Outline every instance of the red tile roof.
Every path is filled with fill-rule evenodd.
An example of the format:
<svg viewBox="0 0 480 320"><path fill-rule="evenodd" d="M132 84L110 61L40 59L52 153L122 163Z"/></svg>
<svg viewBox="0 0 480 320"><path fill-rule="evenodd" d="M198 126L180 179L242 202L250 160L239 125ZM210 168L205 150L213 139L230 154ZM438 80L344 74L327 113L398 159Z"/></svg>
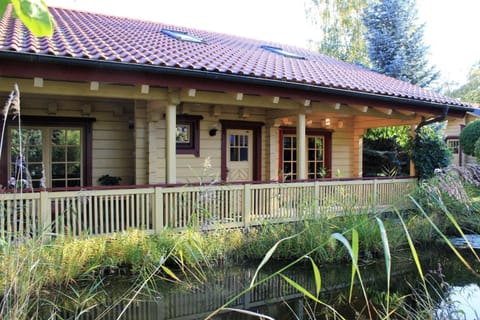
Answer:
<svg viewBox="0 0 480 320"><path fill-rule="evenodd" d="M470 105L408 83L391 78L345 62L301 48L206 31L120 17L56 8L50 8L56 23L55 31L52 37L35 38L18 19L12 18L12 11L8 7L0 23L0 51L31 53L50 56L115 62L178 69L198 70L207 73L223 73L266 80L280 80L284 82L318 87L329 88L381 96L405 98L436 104L445 104L462 107ZM163 28L185 32L205 40L201 43L176 40L161 32ZM304 57L304 59L286 57L261 48L262 44L277 47Z"/></svg>

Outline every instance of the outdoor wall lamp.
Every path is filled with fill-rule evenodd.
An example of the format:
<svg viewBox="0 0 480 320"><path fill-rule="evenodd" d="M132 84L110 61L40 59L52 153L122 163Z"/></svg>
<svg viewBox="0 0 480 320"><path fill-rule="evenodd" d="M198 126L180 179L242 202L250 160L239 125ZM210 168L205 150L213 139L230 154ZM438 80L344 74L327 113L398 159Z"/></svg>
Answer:
<svg viewBox="0 0 480 320"><path fill-rule="evenodd" d="M209 131L209 136L216 136L218 129L216 125L214 125Z"/></svg>

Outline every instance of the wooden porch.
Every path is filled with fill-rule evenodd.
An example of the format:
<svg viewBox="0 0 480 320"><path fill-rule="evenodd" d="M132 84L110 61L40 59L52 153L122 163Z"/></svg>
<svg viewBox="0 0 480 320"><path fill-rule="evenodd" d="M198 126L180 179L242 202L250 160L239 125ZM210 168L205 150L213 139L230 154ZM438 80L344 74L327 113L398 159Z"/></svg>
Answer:
<svg viewBox="0 0 480 320"><path fill-rule="evenodd" d="M62 234L75 236L108 234L135 228L145 229L153 233L161 232L164 228L181 229L193 226L206 230L222 227L230 228L255 226L267 222L272 223L296 221L307 218L318 218L326 216L365 211L374 212L388 211L394 207L401 208L408 204L406 197L414 188L417 183L416 178L387 178L280 183L255 183L222 185L180 186L164 186L128 187L104 189L97 188L73 191L49 191L0 194L0 230L2 238L14 234L28 236L44 232L56 235Z"/></svg>

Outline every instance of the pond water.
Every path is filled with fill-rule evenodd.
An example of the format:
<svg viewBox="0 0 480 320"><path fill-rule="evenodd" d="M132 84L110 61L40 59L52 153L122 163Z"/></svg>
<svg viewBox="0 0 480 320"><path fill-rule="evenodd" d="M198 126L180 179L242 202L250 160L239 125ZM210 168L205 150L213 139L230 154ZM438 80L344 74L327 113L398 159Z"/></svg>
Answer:
<svg viewBox="0 0 480 320"><path fill-rule="evenodd" d="M274 277L242 295L242 290L249 284L256 271L256 265L238 266L207 271L208 280L204 282L186 281L182 284L173 284L163 281L148 284L148 290L143 290L134 300L126 299L124 294L131 285L132 278L118 276L108 277L105 282L105 293L97 297L98 306L75 319L186 319L204 319L227 301L230 301L229 307L241 310L248 310L267 315L271 318L280 320L301 319L325 319L321 311L325 311L326 307L316 306L316 315L312 302L305 301L304 296L280 277ZM446 246L421 250L423 270L430 275L429 280L444 288L444 297L438 299L437 319L480 319L480 279L462 265ZM352 304L343 303L348 297L351 273L351 265L329 265L321 267L322 287L321 300L336 307L346 319L353 319L358 312L366 315L362 295L358 285ZM397 292L402 295L412 292L412 288L420 287L418 274L408 251L394 253L392 271L392 292ZM362 264L361 275L367 287L369 296L382 296L378 293L386 289L385 265L383 261ZM310 291L315 292L314 279L311 264L307 262L286 270L283 274L287 276ZM246 314L230 310L217 314L213 319L260 319ZM283 266L276 263L266 265L258 275L258 279L263 280ZM421 295L414 297L413 304L422 303L414 299L424 299ZM62 318L72 318L73 314L65 313ZM462 254L468 257L470 252L462 249ZM480 269L478 262L474 267L477 273Z"/></svg>
<svg viewBox="0 0 480 320"><path fill-rule="evenodd" d="M466 237L459 237L451 238L450 240L454 246L458 247L459 248L466 248L470 245L471 247L476 249L480 249L480 235L472 234L468 234L464 236Z"/></svg>

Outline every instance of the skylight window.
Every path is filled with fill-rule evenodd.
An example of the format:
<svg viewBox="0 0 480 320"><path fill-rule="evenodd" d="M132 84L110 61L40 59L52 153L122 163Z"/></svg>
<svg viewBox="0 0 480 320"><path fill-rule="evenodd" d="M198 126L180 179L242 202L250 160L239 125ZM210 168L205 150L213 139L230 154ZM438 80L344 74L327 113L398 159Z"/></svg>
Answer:
<svg viewBox="0 0 480 320"><path fill-rule="evenodd" d="M261 48L287 57L299 59L305 59L305 57L295 53L287 51L279 47L275 47L266 45L262 45Z"/></svg>
<svg viewBox="0 0 480 320"><path fill-rule="evenodd" d="M204 40L200 38L182 31L166 29L162 29L161 31L162 33L171 37L178 40L185 41L200 43L204 43Z"/></svg>

